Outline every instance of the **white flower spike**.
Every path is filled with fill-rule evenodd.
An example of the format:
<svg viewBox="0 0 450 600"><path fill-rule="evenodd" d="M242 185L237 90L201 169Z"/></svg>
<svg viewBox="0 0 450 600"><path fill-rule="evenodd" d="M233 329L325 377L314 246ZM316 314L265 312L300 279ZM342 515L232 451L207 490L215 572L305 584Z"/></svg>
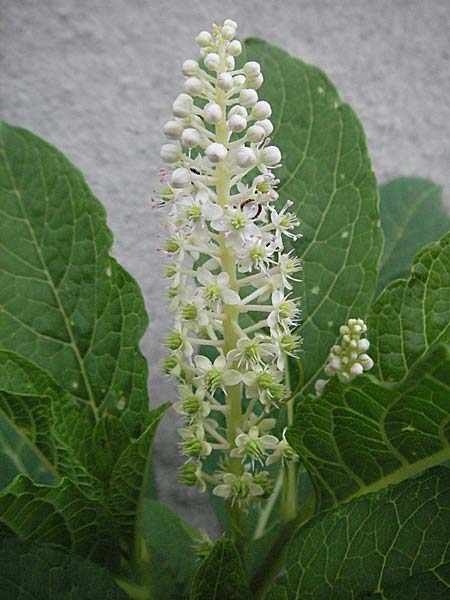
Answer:
<svg viewBox="0 0 450 600"><path fill-rule="evenodd" d="M260 66L255 60L236 67L243 46L235 39L237 24L228 18L221 27L214 25L212 34L203 30L196 38L204 65L190 58L183 63L182 72L186 79L184 88L172 105L173 118L163 126L167 142L161 149L161 158L173 169L156 205L165 207L167 214L166 225L170 306L174 314L175 330L166 338L170 354L165 361L163 370L178 379L181 399L175 404L175 410L184 417L186 424L180 431L180 449L188 461L180 470L180 480L205 490L205 480L215 484L214 493L244 507L267 493L272 487L269 474L261 469L262 464L294 457L285 438L279 439L271 433L276 423L275 419L262 417L279 407L286 399L289 392L284 380L286 357L298 350L300 339L294 332L300 317L298 302L289 295L300 265L298 258L283 247L286 238L297 241L299 224L295 215L288 212L290 201L280 210L272 204L278 197L273 170L281 165L281 151L268 139L273 131L271 106L257 91L264 81ZM219 475L203 473L203 460L213 452L223 452L223 470ZM208 350L208 356L195 353L198 346ZM214 418L218 411L223 415L220 421Z"/></svg>

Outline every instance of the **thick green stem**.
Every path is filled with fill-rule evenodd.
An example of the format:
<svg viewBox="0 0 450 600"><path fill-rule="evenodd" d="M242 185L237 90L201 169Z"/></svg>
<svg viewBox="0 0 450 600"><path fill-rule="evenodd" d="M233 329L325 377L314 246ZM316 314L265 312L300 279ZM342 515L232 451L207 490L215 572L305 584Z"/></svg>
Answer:
<svg viewBox="0 0 450 600"><path fill-rule="evenodd" d="M242 425L242 386L238 385L226 387L226 400L228 409L227 418L227 439L230 449L234 447L237 430ZM232 349L236 347L239 336L235 325L238 321L239 312L236 306L224 305L224 332L223 347L225 355ZM233 249L225 245L224 235L220 234L219 239L222 267L229 277L229 288L239 293L239 288L236 275L236 258ZM226 164L222 162L216 166L216 186L217 202L223 207L229 202L230 188L230 176L226 168ZM238 549L242 550L243 538L242 513L237 504L233 504L228 500L227 509L231 532ZM215 125L216 142L227 146L228 138L226 123L226 104L224 92L217 87L216 101L222 110L222 120ZM229 458L229 470L239 476L244 471L239 458Z"/></svg>
<svg viewBox="0 0 450 600"><path fill-rule="evenodd" d="M282 493L281 516L282 522L287 523L295 519L297 511L297 491L298 469L296 463L292 462L289 462L286 467ZM292 426L294 419L294 406L292 398L287 404L287 425ZM286 382L289 386L289 371L287 366L286 369Z"/></svg>

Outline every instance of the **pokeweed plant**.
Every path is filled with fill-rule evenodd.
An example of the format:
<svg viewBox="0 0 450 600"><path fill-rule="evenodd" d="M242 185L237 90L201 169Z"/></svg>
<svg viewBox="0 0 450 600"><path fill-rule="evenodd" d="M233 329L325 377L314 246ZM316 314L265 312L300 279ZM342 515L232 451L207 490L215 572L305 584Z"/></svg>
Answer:
<svg viewBox="0 0 450 600"><path fill-rule="evenodd" d="M158 501L149 461L154 432L168 405L148 410L145 361L138 346L148 321L138 285L110 255L112 239L102 206L89 190L81 174L55 148L25 130L1 123L0 189L0 590L7 599L117 598L154 599L401 599L447 598L450 585L450 469L450 221L437 186L421 178L399 178L377 189L361 125L322 72L259 40L236 41L236 23L230 20L197 37L203 60L184 62L185 91L176 98L160 157L168 164L153 203L164 211L170 307L175 319L162 369L177 380L179 396L172 405L183 417L179 446L185 461L179 470L180 481L209 493L224 532L217 542L193 528Z"/></svg>

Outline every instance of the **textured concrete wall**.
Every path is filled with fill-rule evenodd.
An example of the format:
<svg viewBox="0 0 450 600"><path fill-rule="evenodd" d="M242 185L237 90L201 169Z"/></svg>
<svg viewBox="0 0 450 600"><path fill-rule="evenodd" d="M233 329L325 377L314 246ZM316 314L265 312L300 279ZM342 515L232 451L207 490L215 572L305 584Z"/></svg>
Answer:
<svg viewBox="0 0 450 600"><path fill-rule="evenodd" d="M142 345L150 365L151 398L154 404L174 399L173 387L160 375L157 364L161 356L161 341L169 325L162 281L157 215L149 209L147 199L158 174L162 125L169 116L170 103L183 85L179 67L184 59L198 56L194 40L197 32L228 17L238 20L240 37L257 35L326 70L344 98L353 106L366 128L370 151L380 183L399 174L429 176L449 190L450 98L449 0L282 0L247 1L91 0L0 0L1 88L0 116L10 122L29 128L58 146L85 174L89 184L108 209L109 224L115 235L114 254L141 284L152 323ZM196 525L202 524L213 532L215 523L204 498L177 484L174 468L179 461L176 451L175 416L168 415L159 433L155 460L162 498Z"/></svg>

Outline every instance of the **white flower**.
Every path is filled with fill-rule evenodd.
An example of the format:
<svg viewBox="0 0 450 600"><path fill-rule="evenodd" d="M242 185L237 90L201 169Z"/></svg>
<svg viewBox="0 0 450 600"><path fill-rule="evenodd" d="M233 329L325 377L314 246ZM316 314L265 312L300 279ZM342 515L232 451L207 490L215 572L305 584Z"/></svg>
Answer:
<svg viewBox="0 0 450 600"><path fill-rule="evenodd" d="M224 356L219 354L213 364L207 356L199 355L194 357L195 366L197 370L197 374L194 378L194 382L201 390L205 389L213 391L220 387L237 385L241 382L242 378L241 374L237 371L229 368L226 360Z"/></svg>
<svg viewBox="0 0 450 600"><path fill-rule="evenodd" d="M267 413L273 405L277 405L285 399L287 394L287 388L282 382L284 373L272 365L267 365L262 369L250 371L242 375L242 380L246 387L246 395L250 398L257 398L260 403L264 406Z"/></svg>
<svg viewBox="0 0 450 600"><path fill-rule="evenodd" d="M227 360L231 363L235 362L238 368L246 370L250 369L259 364L263 364L265 359L268 359L274 356L275 352L275 347L270 338L261 334L257 334L252 338L244 337L239 339L235 349L230 350L227 355Z"/></svg>
<svg viewBox="0 0 450 600"><path fill-rule="evenodd" d="M211 274L204 266L197 269L197 279L204 287L202 291L204 296L216 309L220 309L220 302L233 305L240 304L241 300L239 294L229 288L229 275L225 272L221 272L218 276Z"/></svg>
<svg viewBox="0 0 450 600"><path fill-rule="evenodd" d="M201 424L197 423L189 428L183 428L178 430L179 435L184 439L180 444L182 454L188 456L198 458L206 457L211 454L212 448L210 444L206 441L204 428Z"/></svg>
<svg viewBox="0 0 450 600"><path fill-rule="evenodd" d="M187 417L189 420L200 419L207 418L211 411L211 407L204 399L205 396L204 391L200 390L193 391L189 386L180 386L182 397L182 399L174 404L173 407L176 412Z"/></svg>
<svg viewBox="0 0 450 600"><path fill-rule="evenodd" d="M254 426L246 433L241 433L236 436L235 443L235 448L231 449L230 457L242 457L244 463L245 458L250 458L252 462L256 460L262 462L267 450L277 447L278 440L275 436L267 434L260 436L260 432L258 426Z"/></svg>
<svg viewBox="0 0 450 600"><path fill-rule="evenodd" d="M271 221L275 228L275 234L277 242L282 246L282 236L284 235L293 239L296 240L299 234L292 233L292 230L298 227L300 223L296 216L290 213L286 212L288 207L292 206L293 202L288 201L280 212L278 212L273 208L271 208Z"/></svg>
<svg viewBox="0 0 450 600"><path fill-rule="evenodd" d="M294 300L285 298L283 292L280 290L275 290L272 294L272 301L273 309L268 316L267 323L271 329L281 329L289 333L291 327L295 327L298 323L300 310Z"/></svg>
<svg viewBox="0 0 450 600"><path fill-rule="evenodd" d="M265 272L270 264L274 262L272 258L278 247L272 235L266 232L258 232L257 235L247 239L245 243L238 252L238 268L240 272L245 273L257 269Z"/></svg>
<svg viewBox="0 0 450 600"><path fill-rule="evenodd" d="M197 234L200 239L204 238L208 236L207 226L207 222L221 217L223 211L219 205L210 200L208 190L200 190L194 195L191 194L182 196L176 204L176 208L177 212L182 218L181 224L191 228L191 233Z"/></svg>
<svg viewBox="0 0 450 600"><path fill-rule="evenodd" d="M223 214L218 218L212 221L211 225L216 231L223 232L225 236L226 245L232 247L237 250L249 239L259 234L260 230L252 221L251 216L253 211L252 207L244 208L243 210L230 207L227 207Z"/></svg>
<svg viewBox="0 0 450 600"><path fill-rule="evenodd" d="M231 499L233 503L236 502L240 505L244 506L248 504L253 498L264 494L264 489L259 485L254 483L254 479L252 474L248 472L245 472L241 475L237 475L233 473L225 473L222 478L223 483L218 485L213 489L213 493L218 496L227 499Z"/></svg>
<svg viewBox="0 0 450 600"><path fill-rule="evenodd" d="M284 428L281 441L277 440L277 444L275 450L272 455L267 458L266 463L267 466L274 463L279 460L297 462L299 458L296 452L292 448L287 441L285 436L287 428Z"/></svg>

